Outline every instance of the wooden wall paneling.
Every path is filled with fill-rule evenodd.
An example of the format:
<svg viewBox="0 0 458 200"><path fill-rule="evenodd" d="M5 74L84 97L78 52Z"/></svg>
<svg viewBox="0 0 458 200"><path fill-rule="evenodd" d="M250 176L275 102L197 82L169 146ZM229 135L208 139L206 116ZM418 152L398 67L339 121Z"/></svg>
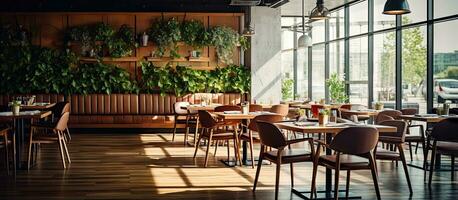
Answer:
<svg viewBox="0 0 458 200"><path fill-rule="evenodd" d="M67 27L67 15L63 14L44 14L37 18L37 23L40 28L40 45L45 47L56 48L61 48L64 44L63 45L65 31Z"/></svg>
<svg viewBox="0 0 458 200"><path fill-rule="evenodd" d="M104 19L104 18L106 15L99 13L86 13L82 14L78 13L73 13L68 15L68 26L71 27L75 26L91 24L101 22L105 22Z"/></svg>
<svg viewBox="0 0 458 200"><path fill-rule="evenodd" d="M149 14L136 14L136 28L137 34L141 34L144 32L148 33L148 30L153 22L161 17L161 13L151 13ZM151 52L153 52L154 51L156 47L154 47L153 43L149 41L149 45L146 47L139 47L137 50L137 58L141 59L148 56L151 56ZM151 37L148 39L151 41ZM139 67L140 69L140 64Z"/></svg>

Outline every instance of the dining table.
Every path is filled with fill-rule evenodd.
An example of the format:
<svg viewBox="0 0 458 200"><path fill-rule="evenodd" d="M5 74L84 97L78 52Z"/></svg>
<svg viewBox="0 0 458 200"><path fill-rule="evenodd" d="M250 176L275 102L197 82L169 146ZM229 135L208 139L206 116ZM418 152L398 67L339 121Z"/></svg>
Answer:
<svg viewBox="0 0 458 200"><path fill-rule="evenodd" d="M217 106L222 106L222 104L217 104L213 103L211 104L192 104L184 106L183 106L180 108L188 111L188 113L196 113L200 110L204 110L206 111L213 112ZM197 137L199 125L199 118L197 114L196 119L196 125L193 140L192 144L187 141L188 146L189 145L193 145L195 146L197 141Z"/></svg>
<svg viewBox="0 0 458 200"><path fill-rule="evenodd" d="M281 129L310 134L319 134L323 133L326 135L325 140L327 144L331 143L333 136L334 136L346 128L358 126L371 127L376 128L379 132L384 133L393 133L397 131L397 127L378 125L359 124L353 123L329 123L325 125L321 125L315 122L280 122L275 125ZM320 194L324 194L324 199L330 199L332 196L332 170L327 168L325 174L325 190L316 192ZM304 195L304 193L310 193L308 192L303 192L292 188L292 192L302 198L307 199L309 198ZM326 155L331 155L332 153L331 149L326 148ZM359 197L350 197L353 198L361 198Z"/></svg>
<svg viewBox="0 0 458 200"><path fill-rule="evenodd" d="M38 102L28 105L20 105L20 108L23 110L46 110L51 108L55 106L57 104L55 103Z"/></svg>
<svg viewBox="0 0 458 200"><path fill-rule="evenodd" d="M15 160L14 164L16 169L24 168L25 165L21 162L24 155L24 151L26 140L26 124L30 124L32 120L42 119L51 115L53 113L50 111L31 110L29 111L22 111L17 114L12 114L14 113L10 111L6 112L0 112L0 120L12 121L13 129L12 127L13 133L13 142L15 143L15 147L13 153Z"/></svg>

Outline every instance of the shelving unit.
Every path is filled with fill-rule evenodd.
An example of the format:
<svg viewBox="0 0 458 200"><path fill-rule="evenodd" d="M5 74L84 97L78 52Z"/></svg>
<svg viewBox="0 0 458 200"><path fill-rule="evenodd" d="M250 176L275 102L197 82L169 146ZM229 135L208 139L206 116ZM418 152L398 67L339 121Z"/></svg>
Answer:
<svg viewBox="0 0 458 200"><path fill-rule="evenodd" d="M104 62L137 62L138 60L138 58L136 57L123 57L119 58L107 57L102 57L100 60ZM79 61L86 62L96 62L100 59L89 57L81 57L80 56Z"/></svg>
<svg viewBox="0 0 458 200"><path fill-rule="evenodd" d="M163 57L158 57L160 58L154 57L146 57L146 60L152 62L210 62L210 58L208 57L200 57L196 58L186 57L177 58Z"/></svg>

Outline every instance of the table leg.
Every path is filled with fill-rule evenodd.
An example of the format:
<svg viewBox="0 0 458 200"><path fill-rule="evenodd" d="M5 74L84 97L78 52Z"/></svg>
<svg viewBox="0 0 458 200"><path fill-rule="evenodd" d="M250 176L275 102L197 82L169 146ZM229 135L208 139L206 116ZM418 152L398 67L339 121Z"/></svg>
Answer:
<svg viewBox="0 0 458 200"><path fill-rule="evenodd" d="M243 165L247 165L247 143L248 142L244 141L242 143L242 163ZM246 127L248 126L242 126L242 133L246 133L247 132L247 128ZM242 120L242 123L243 125L247 125L248 124L248 120ZM254 162L254 158L253 161L251 162Z"/></svg>
<svg viewBox="0 0 458 200"><path fill-rule="evenodd" d="M332 170L328 168L326 168L325 181L325 186L326 198L331 198L332 194ZM332 135L330 134L326 134L326 144L330 144L332 140ZM327 148L326 149L326 155L331 155L332 153L331 149Z"/></svg>

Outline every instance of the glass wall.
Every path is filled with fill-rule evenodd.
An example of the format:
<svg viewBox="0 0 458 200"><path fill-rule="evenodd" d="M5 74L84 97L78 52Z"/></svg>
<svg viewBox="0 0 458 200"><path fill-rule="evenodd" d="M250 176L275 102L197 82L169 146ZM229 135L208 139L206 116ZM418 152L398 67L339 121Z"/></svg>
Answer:
<svg viewBox="0 0 458 200"><path fill-rule="evenodd" d="M336 73L343 74L347 72L348 95L351 103L362 104L371 107L374 102L384 102L394 108L396 104L404 108L411 107L418 108L420 113L426 113L433 107L448 101L453 103L452 107L458 103L458 37L455 36L458 31L458 0L433 0L433 19L427 20L428 13L427 4L429 0L421 0L409 1L412 13L403 15L397 23L395 16L382 14L386 0L362 0L336 9L331 11L329 19L325 20L315 21L309 24L312 28L313 47L303 51L311 57L311 74L312 80L307 80L307 56L298 55L298 90L304 93L308 85L314 101L325 97L325 68L331 74ZM427 74L427 66L433 66L433 74ZM427 102L428 92L433 96L433 102ZM396 71L402 71L400 79L396 79ZM433 85L433 91L428 91L427 84ZM373 21L369 22L369 13L373 13ZM433 53L432 59L428 60L428 51ZM433 82L427 83L428 75L432 78ZM432 39L433 43L427 43L428 37ZM396 102L397 96L402 102ZM329 35L325 38L326 30ZM329 51L324 51L326 46ZM373 8L368 6L373 4ZM347 48L350 52L345 52Z"/></svg>

